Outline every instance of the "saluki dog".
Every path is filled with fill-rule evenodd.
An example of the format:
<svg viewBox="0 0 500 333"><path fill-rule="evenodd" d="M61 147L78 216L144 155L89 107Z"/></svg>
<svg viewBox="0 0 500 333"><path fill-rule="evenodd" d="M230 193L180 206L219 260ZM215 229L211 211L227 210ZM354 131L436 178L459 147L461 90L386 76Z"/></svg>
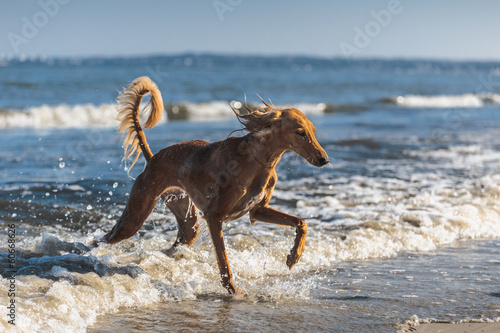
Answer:
<svg viewBox="0 0 500 333"><path fill-rule="evenodd" d="M304 250L307 227L305 220L278 211L268 206L277 181L276 166L285 151L291 150L313 165L320 167L329 163L328 156L315 137L315 128L310 120L301 112L295 108L285 109L279 108L261 99L265 106L259 109L252 109L247 106L248 114L241 115L232 109L248 134L242 137L231 137L214 143L198 140L178 143L163 149L153 155L147 143L139 118L139 111L142 99L148 92L152 95L143 112L148 117L143 127L151 128L158 122L164 112L161 94L154 82L147 77L139 77L120 93L117 100L119 131L124 132L125 159L135 154L133 166L142 151L147 162L144 170L136 179L131 190L128 203L121 217L104 239L112 244L133 236L141 227L161 197L175 216L178 224L178 234L172 249L182 244L192 245L200 231L200 212L206 221L214 247L223 287L231 294L239 291L233 282L223 238L222 223L234 220L248 213L252 224L258 221L296 228L295 242L286 262L290 269L298 262Z"/></svg>

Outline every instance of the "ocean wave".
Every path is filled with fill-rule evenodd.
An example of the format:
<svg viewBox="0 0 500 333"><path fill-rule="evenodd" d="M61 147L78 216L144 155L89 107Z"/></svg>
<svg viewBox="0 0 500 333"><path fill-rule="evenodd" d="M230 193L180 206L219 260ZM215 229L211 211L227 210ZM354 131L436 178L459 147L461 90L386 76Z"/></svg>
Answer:
<svg viewBox="0 0 500 333"><path fill-rule="evenodd" d="M99 105L89 104L81 104L75 105L61 104L59 105L45 105L33 107L22 110L0 110L0 129L17 128L76 128L99 127L116 127L119 123L115 120L116 114L115 104L103 104ZM229 103L224 101L212 101L200 103L179 102L165 105L165 115L161 121L174 120L199 120L224 119L234 117L230 105L244 113L245 109L241 102L233 101ZM326 113L346 111L356 109L356 106L335 106L323 103L297 103L299 104L284 105L283 108L294 107L309 115L320 115ZM253 108L258 105L248 105Z"/></svg>
<svg viewBox="0 0 500 333"><path fill-rule="evenodd" d="M452 95L405 95L401 96L384 98L379 101L381 102L391 104L395 104L402 107L413 108L476 108L483 107L490 104L496 105L500 105L500 94L480 94L466 93L468 94Z"/></svg>
<svg viewBox="0 0 500 333"><path fill-rule="evenodd" d="M110 103L97 105L89 103L72 105L67 104L34 106L22 110L0 109L0 129L19 128L81 128L104 127L116 127L119 123L115 120L116 114L116 105ZM461 95L437 95L433 96L415 95L408 95L379 99L381 103L393 104L405 108L477 108L489 105L500 105L500 94L463 94ZM200 121L220 119L229 119L235 117L230 106L242 113L246 112L244 104L238 101L212 101L208 102L178 102L165 104L165 115L160 122L176 120L196 120ZM296 108L308 115L320 115L332 113L367 111L367 106L360 104L343 104L319 103L300 103L279 105L283 108ZM249 104L250 109L261 106L256 104Z"/></svg>
<svg viewBox="0 0 500 333"><path fill-rule="evenodd" d="M6 129L11 128L74 128L97 127L108 127L117 125L117 121L115 120L116 112L114 105L108 104L97 105L89 104L72 105L63 104L59 105L44 105L35 107L31 107L24 110L0 110L0 128Z"/></svg>

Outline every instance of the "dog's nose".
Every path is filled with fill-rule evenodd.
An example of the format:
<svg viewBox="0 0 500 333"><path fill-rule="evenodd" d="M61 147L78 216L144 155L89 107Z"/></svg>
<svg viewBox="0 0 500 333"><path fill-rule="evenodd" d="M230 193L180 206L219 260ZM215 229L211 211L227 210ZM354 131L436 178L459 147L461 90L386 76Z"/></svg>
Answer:
<svg viewBox="0 0 500 333"><path fill-rule="evenodd" d="M329 160L328 159L324 157L320 157L318 161L320 166L323 166L329 163Z"/></svg>

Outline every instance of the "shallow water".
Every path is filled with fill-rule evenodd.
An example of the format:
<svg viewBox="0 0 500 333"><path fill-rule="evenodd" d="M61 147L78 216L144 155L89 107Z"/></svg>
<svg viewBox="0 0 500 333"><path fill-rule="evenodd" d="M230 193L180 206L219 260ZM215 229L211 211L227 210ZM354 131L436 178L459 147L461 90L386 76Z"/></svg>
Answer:
<svg viewBox="0 0 500 333"><path fill-rule="evenodd" d="M345 262L330 270L309 272L307 276L294 276L295 280L301 280L306 289L312 281L315 285L309 292L309 298L297 298L292 295L279 299L274 299L261 295L252 295L245 297L234 297L215 294L199 296L196 300L163 303L152 306L123 309L116 314L102 317L87 331L96 332L132 331L137 332L167 331L172 332L188 331L221 332L267 332L271 331L286 332L297 331L320 332L394 332L407 320L415 316L424 319L446 322L469 321L484 321L487 317L500 321L500 295L497 289L500 282L500 261L491 258L497 257L500 246L500 241L460 242L431 253L403 253L392 259Z"/></svg>

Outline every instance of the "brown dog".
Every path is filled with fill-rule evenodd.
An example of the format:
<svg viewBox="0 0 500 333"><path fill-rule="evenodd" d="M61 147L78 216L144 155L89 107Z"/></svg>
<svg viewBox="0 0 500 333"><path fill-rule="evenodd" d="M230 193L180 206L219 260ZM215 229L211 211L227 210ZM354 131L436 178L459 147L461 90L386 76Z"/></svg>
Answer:
<svg viewBox="0 0 500 333"><path fill-rule="evenodd" d="M118 96L118 119L121 123L119 130L125 133L125 158L136 153L134 164L142 151L147 162L144 170L137 178L132 188L127 206L116 225L104 237L107 242L113 244L130 237L139 230L161 196L176 218L179 228L177 238L173 247L183 244L192 245L199 233L199 210L207 222L214 246L223 286L231 293L238 291L233 282L223 238L222 226L223 222L234 220L248 213L252 224L259 221L296 228L296 238L286 263L290 269L298 262L304 250L307 227L305 220L277 211L268 206L277 180L275 168L285 150L292 150L311 164L320 167L329 163L327 155L315 138L315 127L303 113L295 109L281 109L265 103L264 109L249 110L247 115L235 114L249 133L242 137L231 137L225 140L213 143L197 140L179 143L165 148L153 155L148 145L139 121L139 108L143 96L150 92L152 96L145 110L148 117L144 127L151 128L158 122L164 110L161 95L156 85L148 77L139 77Z"/></svg>

